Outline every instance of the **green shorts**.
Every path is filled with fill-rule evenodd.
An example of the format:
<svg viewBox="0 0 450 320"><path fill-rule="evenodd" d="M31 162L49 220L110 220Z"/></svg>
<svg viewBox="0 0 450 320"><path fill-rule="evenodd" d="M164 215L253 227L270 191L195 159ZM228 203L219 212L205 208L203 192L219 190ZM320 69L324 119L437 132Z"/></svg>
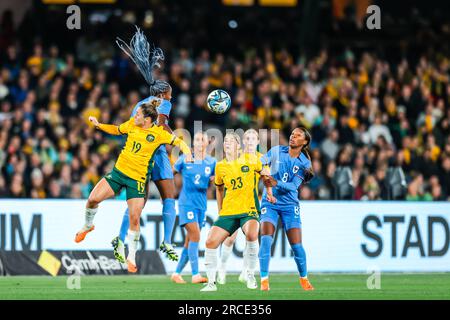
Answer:
<svg viewBox="0 0 450 320"><path fill-rule="evenodd" d="M106 180L113 190L116 196L120 192L122 188L126 188L126 196L127 200L134 198L146 198L146 183L140 182L129 177L124 174L114 167L114 169L109 173L104 176Z"/></svg>
<svg viewBox="0 0 450 320"><path fill-rule="evenodd" d="M220 216L217 220L213 225L221 228L227 231L232 235L234 232L240 228L242 228L245 223L250 220L255 220L259 221L259 217L258 213L254 212L256 213L247 213L234 215Z"/></svg>

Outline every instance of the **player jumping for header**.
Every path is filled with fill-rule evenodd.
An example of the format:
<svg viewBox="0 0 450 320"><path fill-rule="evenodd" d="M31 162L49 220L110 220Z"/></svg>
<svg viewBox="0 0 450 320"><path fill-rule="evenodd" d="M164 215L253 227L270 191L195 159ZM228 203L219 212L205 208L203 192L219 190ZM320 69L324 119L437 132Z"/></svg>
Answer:
<svg viewBox="0 0 450 320"><path fill-rule="evenodd" d="M172 89L169 83L163 80L155 79L153 72L154 68L160 67L160 61L164 60L164 54L161 48L152 48L145 36L137 26L137 31L131 40L130 45L126 44L123 40L118 38L116 42L120 48L127 54L136 65L149 86L150 92L150 96L136 104L132 112L131 117L135 115L137 110L141 105L150 101L156 97L163 100L157 109L158 114L156 123L170 133L173 133L168 125L168 120L172 106L170 101L172 93ZM164 228L164 238L159 248L170 260L177 261L178 257L171 243L172 235L176 217L175 202L175 188L173 178L174 178L172 168L165 145L157 149L153 158L154 162L152 170L151 178L155 183L158 189L163 202L162 213ZM125 258L125 252L124 243L126 234L129 227L129 215L127 209L124 213L119 235L112 240L112 244L114 249L114 255L118 261L124 262Z"/></svg>
<svg viewBox="0 0 450 320"><path fill-rule="evenodd" d="M144 103L138 109L134 117L118 126L99 123L95 117L88 118L96 128L113 135L127 134L127 140L112 171L99 181L90 194L86 205L85 218L85 223L81 230L76 234L75 242L82 242L87 234L94 229L93 221L99 205L102 201L118 194L122 188L126 188L126 192L130 221L128 233L129 249L127 260L129 272L137 272L135 257L140 236L140 229L139 222L141 213L145 203L147 185L149 177L149 166L156 151L163 144L177 145L186 156L188 161L192 160L190 148L182 140L167 132L160 126L154 124L158 114L156 108L160 100L155 99L150 103Z"/></svg>

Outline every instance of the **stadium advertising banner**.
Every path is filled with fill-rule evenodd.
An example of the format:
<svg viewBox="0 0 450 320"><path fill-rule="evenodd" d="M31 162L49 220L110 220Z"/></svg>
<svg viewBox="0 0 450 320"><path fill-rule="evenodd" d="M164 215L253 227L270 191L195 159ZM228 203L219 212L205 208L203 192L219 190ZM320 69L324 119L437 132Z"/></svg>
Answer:
<svg viewBox="0 0 450 320"><path fill-rule="evenodd" d="M317 201L301 203L301 214L303 229L303 240L308 259L308 269L312 272L367 272L371 270L405 272L437 272L450 271L450 255L449 251L450 235L450 203L442 202L372 202ZM102 203L95 219L96 229L80 244L74 243L74 235L83 224L85 200L0 200L0 274L42 274L68 274L75 272L86 274L124 274L126 267L114 261L110 243L111 239L117 235L126 205L125 201L112 200ZM162 240L163 228L161 213L162 204L158 201L148 201L141 217L141 249L137 260L141 273L170 273L175 270L176 262L171 262L156 250ZM296 268L289 245L283 231L279 229L275 236L273 255L270 265L271 272L295 272ZM209 201L206 222L201 234L200 251L200 267L203 271L203 253L206 236L217 215L216 201ZM242 233L238 237L232 256L228 263L228 271L240 272L242 264L242 253L245 243ZM174 233L174 241L180 254L185 232L177 224ZM188 263L186 272L190 271Z"/></svg>

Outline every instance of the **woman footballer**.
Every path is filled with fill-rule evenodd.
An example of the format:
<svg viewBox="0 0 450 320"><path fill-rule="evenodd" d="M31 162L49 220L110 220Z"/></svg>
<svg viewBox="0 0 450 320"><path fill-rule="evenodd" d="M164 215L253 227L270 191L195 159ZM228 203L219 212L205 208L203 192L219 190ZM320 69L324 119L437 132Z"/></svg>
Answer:
<svg viewBox="0 0 450 320"><path fill-rule="evenodd" d="M225 159L217 163L215 170L215 175L216 193L219 212L219 217L212 227L209 233L206 241L205 258L205 264L207 272L208 284L200 291L217 291L217 287L215 283L216 277L218 257L217 256L217 249L224 240L231 235L239 228L241 228L246 238L246 245L244 253L248 263L247 278L247 288L252 289L256 289L257 285L254 273L257 262L259 223L259 205L258 196L255 190L256 173L262 174L262 163L255 155L246 157L240 157L240 151L241 145L240 138L237 134L229 133L224 137L224 145Z"/></svg>
<svg viewBox="0 0 450 320"><path fill-rule="evenodd" d="M299 197L299 188L301 184L309 181L312 177L311 163L309 154L307 150L311 140L311 134L304 128L297 128L292 131L289 141L289 146L277 146L272 148L262 159L263 164L271 166L271 176L263 176L264 185L272 187L274 197L278 200L274 203L269 202L263 195L261 214L261 245L259 253L261 282L261 290L265 291L269 291L269 264L274 233L278 222L278 218L280 217L285 231L292 249L294 253L294 257L300 277L300 283L304 290L314 290L307 277L306 256L302 243L301 222L300 218Z"/></svg>
<svg viewBox="0 0 450 320"><path fill-rule="evenodd" d="M110 198L119 193L121 189L125 187L128 206L130 225L128 232L129 250L127 260L129 272L137 272L135 257L140 236L140 229L139 222L141 213L145 203L146 191L149 175L149 166L156 151L163 143L178 146L190 162L192 157L190 149L182 140L164 130L161 126L157 126L152 122L158 117L157 104L161 102L153 99L152 103L142 104L138 109L135 116L126 122L118 126L99 123L95 117L88 118L96 128L113 135L127 134L127 139L125 145L120 154L112 172L108 174L97 183L88 198L85 215L85 223L81 230L76 234L75 242L82 242L87 234L94 229L93 221L99 205L103 200Z"/></svg>
<svg viewBox="0 0 450 320"><path fill-rule="evenodd" d="M180 226L185 228L187 233L184 247L179 260L175 273L172 274L171 278L173 282L181 284L187 283L182 277L181 272L189 260L192 274L192 283L203 283L208 280L201 276L198 270L198 249L200 237L200 232L204 223L207 206L207 190L210 183L214 179L216 159L206 154L206 150L209 143L207 134L203 132L198 132L194 135L193 146L193 153L194 163L187 163L184 156L180 157L174 166L175 173L179 173L182 177L182 186L178 201L178 210Z"/></svg>
<svg viewBox="0 0 450 320"><path fill-rule="evenodd" d="M152 50L144 34L136 27L137 30L129 45L122 40L118 38L116 42L120 48L127 54L136 65L150 87L150 96L136 104L131 115L133 117L139 107L155 98L161 99L161 103L158 108L157 125L161 126L170 133L173 133L168 125L168 120L172 106L170 102L171 99L172 89L168 82L154 78L153 69L160 66L159 62L165 59L161 48L156 48ZM164 238L159 248L170 260L177 261L178 257L171 243L172 235L176 217L175 202L175 190L172 167L167 153L166 146L162 146L155 151L151 178L155 183L159 191L163 202L162 213L164 228ZM117 260L124 263L124 244L125 238L129 225L129 215L127 210L124 214L119 234L119 236L113 239L112 243L114 250L114 254Z"/></svg>
<svg viewBox="0 0 450 320"><path fill-rule="evenodd" d="M217 277L217 282L220 284L226 284L226 265L229 257L231 253L238 234L238 229L234 233L223 242L222 247L219 267ZM256 156L257 159L261 159L262 154L256 150L259 144L259 137L258 132L254 129L249 129L245 131L243 137L244 153L240 156L249 157ZM240 282L246 283L247 267L247 261L244 255L243 263L243 267L239 277ZM257 172L256 176L255 187L256 194L258 194L259 175ZM270 187L269 189L268 196L271 197ZM272 198L271 201L275 201Z"/></svg>

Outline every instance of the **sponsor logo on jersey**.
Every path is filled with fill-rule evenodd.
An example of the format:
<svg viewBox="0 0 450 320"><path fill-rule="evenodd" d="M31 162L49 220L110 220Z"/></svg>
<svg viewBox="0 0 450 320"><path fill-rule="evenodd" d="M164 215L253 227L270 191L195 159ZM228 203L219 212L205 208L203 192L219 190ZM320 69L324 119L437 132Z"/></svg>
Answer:
<svg viewBox="0 0 450 320"><path fill-rule="evenodd" d="M248 212L248 216L251 217L259 218L258 217L258 213L256 212ZM252 209L255 209L253 206Z"/></svg>
<svg viewBox="0 0 450 320"><path fill-rule="evenodd" d="M241 167L241 171L244 172L249 172L249 167L246 165L245 165Z"/></svg>
<svg viewBox="0 0 450 320"><path fill-rule="evenodd" d="M155 140L155 136L151 135L153 134L149 134L146 136L146 140L149 142L153 142Z"/></svg>

